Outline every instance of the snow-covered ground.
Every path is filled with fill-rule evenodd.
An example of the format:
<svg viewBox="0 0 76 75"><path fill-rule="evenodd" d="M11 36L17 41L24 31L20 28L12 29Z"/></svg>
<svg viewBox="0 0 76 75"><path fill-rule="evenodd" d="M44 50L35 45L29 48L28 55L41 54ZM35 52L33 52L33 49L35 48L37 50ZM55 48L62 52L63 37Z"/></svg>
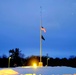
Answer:
<svg viewBox="0 0 76 75"><path fill-rule="evenodd" d="M0 68L0 75L76 75L76 68L66 67L40 67L36 68L30 67L17 67L15 68Z"/></svg>

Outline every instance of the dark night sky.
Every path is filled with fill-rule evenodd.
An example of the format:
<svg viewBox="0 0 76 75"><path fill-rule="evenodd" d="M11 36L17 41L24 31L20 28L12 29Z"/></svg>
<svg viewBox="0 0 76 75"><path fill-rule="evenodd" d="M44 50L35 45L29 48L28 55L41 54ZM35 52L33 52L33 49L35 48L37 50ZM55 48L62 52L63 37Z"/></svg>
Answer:
<svg viewBox="0 0 76 75"><path fill-rule="evenodd" d="M42 33L45 38L45 41L42 41L43 47L42 46L43 55L46 55L48 53L49 56L54 57L68 57L72 55L76 55L76 0L0 0L0 56L3 56L1 55L6 54L8 57L8 52L9 50L17 47L18 48L25 54L25 56L35 55L39 55L40 45L40 6L42 6L42 26L46 28L47 32L46 33Z"/></svg>

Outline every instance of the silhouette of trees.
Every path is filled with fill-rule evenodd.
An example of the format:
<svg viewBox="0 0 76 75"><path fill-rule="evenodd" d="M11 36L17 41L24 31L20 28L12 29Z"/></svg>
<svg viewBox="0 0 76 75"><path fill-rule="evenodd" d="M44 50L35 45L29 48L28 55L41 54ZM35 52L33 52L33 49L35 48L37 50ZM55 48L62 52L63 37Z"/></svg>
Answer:
<svg viewBox="0 0 76 75"><path fill-rule="evenodd" d="M6 55L2 55L2 56L0 56L0 67L8 67L8 59L9 59L9 57L11 57L11 59L10 59L10 65L11 65L11 67L15 67L15 66L30 66L33 65L33 62L37 63L37 66L40 60L40 56L30 56L30 57L26 57L26 58L24 58L24 54L22 54L19 48L11 49L9 50L9 57L7 57ZM52 57L42 56L42 62L43 62L43 66L46 66L47 65L47 59L48 59L48 66L69 66L69 67L75 67L76 68L76 56L70 56L70 58L67 59L67 58L62 58L61 60L60 58L52 58ZM49 58L49 59L48 58Z"/></svg>
<svg viewBox="0 0 76 75"><path fill-rule="evenodd" d="M68 62L69 66L74 67L76 67L76 57L70 57L68 61L69 63Z"/></svg>
<svg viewBox="0 0 76 75"><path fill-rule="evenodd" d="M8 60L6 55L2 55L4 56L0 57L0 67L7 67L8 65Z"/></svg>
<svg viewBox="0 0 76 75"><path fill-rule="evenodd" d="M20 48L17 48L9 50L9 57L11 57L10 61L11 60L10 62L12 62L11 66L21 66L22 64L22 59L23 61L22 56L24 55L20 53L22 52L18 49Z"/></svg>
<svg viewBox="0 0 76 75"><path fill-rule="evenodd" d="M68 66L68 62L67 58L62 58L61 61L61 65L64 66Z"/></svg>

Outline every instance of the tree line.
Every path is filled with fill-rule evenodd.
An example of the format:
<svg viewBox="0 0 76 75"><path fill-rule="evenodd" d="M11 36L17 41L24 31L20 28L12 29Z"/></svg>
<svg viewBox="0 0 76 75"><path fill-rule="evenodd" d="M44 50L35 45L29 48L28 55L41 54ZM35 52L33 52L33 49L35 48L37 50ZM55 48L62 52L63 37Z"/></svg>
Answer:
<svg viewBox="0 0 76 75"><path fill-rule="evenodd" d="M40 60L40 56L33 56L33 55L28 57L24 57L24 54L22 54L19 48L16 48L14 49L9 50L9 57L5 56L7 55L0 56L0 67L8 67L9 61L10 60L10 67L24 66L31 66L34 62L37 63L37 66ZM71 56L71 57L67 59L68 58L60 58L62 59L58 58L54 58L46 56L42 56L42 58L43 66L47 66L45 65L50 66L61 66L74 67L76 68L76 56ZM11 59L9 59L9 58L10 58Z"/></svg>

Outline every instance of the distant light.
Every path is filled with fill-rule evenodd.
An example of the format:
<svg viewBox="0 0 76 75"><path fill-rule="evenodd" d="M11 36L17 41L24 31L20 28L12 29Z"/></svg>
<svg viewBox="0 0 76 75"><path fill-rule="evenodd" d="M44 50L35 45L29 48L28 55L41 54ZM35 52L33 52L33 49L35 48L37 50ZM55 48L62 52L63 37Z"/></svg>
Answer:
<svg viewBox="0 0 76 75"><path fill-rule="evenodd" d="M37 64L35 63L33 63L33 68L37 68Z"/></svg>
<svg viewBox="0 0 76 75"><path fill-rule="evenodd" d="M11 59L11 57L8 58Z"/></svg>

